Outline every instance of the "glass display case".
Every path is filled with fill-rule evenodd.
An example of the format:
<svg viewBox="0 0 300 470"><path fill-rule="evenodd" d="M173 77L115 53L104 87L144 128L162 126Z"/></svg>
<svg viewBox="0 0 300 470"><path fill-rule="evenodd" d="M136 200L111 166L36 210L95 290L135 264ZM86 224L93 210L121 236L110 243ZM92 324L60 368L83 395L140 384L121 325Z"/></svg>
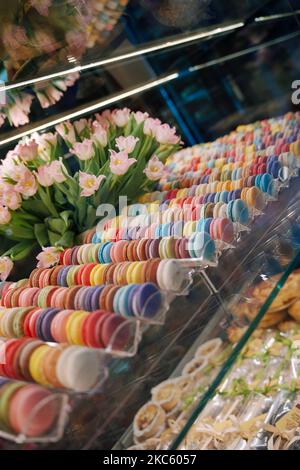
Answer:
<svg viewBox="0 0 300 470"><path fill-rule="evenodd" d="M175 150L168 156L162 177L140 195L133 190L128 215L130 229L142 227L134 209L136 203L146 203L157 226L175 198L188 215L177 246L174 219L163 218L161 232L143 232L140 236L109 238L109 225L83 233L71 240L77 251L63 244L58 267L44 266L44 276L36 274L36 257L41 250L44 230L35 218L30 220L39 243L28 234L23 250L27 257L17 256L9 279L1 283L0 336L8 339L14 360L13 367L0 365L0 374L6 381L0 383L0 447L6 449L252 449L297 447L298 360L299 322L297 309L300 259L299 166L300 148L299 67L300 3L296 0L237 1L191 0L187 2L162 0L72 1L51 0L42 7L26 1L0 9L6 27L1 40L0 131L1 158L38 135L47 136L63 124L95 117L103 125L103 109L124 108L140 111L175 126L187 150ZM28 386L27 382L38 382L33 411L17 424L10 417L17 390ZM99 309L118 314L108 340L94 341L76 330L90 316L89 332L93 333L106 321L94 315ZM61 235L56 216L47 227L50 240L61 240L70 227L72 214L61 217L67 227ZM110 285L94 308L92 290L76 300L76 289L94 289L102 283ZM15 244L15 234L0 228L2 254ZM77 312L64 335L53 326L55 315L65 312L60 319L66 326L71 310ZM125 251L105 259L104 244L126 244ZM64 141L58 152L73 170L72 146ZM123 264L118 268L89 277L96 265ZM186 204L199 195L200 212L192 216ZM140 242L140 253L134 241L153 237L153 252ZM26 365L20 359L26 343L26 357L43 347ZM25 342L16 356L12 338ZM151 291L126 284L140 285L140 276ZM65 356L69 369L61 365L58 381L58 364ZM224 220L220 227L211 228L213 219ZM55 201L63 208L67 192ZM128 186L139 187L139 180L130 179ZM242 167L250 167L247 173L232 173ZM89 263L90 268L87 281L82 272ZM38 423L48 419L48 426L40 430ZM138 256L129 257L129 244ZM68 266L72 266L74 276L67 277ZM149 273L155 264L155 283ZM92 120L83 122L83 133ZM216 179L207 179L214 168ZM47 366L42 363L43 354L47 354ZM201 220L210 221L208 226L200 226ZM128 313L129 298L134 314ZM80 220L84 226L88 211Z"/></svg>

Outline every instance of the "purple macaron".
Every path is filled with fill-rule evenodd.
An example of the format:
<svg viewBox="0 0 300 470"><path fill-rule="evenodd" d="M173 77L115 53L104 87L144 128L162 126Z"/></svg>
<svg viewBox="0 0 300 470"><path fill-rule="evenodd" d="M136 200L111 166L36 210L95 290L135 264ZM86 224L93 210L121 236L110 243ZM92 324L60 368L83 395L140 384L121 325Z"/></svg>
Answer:
<svg viewBox="0 0 300 470"><path fill-rule="evenodd" d="M74 298L74 309L77 310L81 310L82 308L82 299L85 293L87 288L85 287L83 287L77 291Z"/></svg>
<svg viewBox="0 0 300 470"><path fill-rule="evenodd" d="M157 314L161 306L162 302L162 297L160 291L155 284L151 283L146 283L138 286L136 290L134 291L133 308L135 315L151 318Z"/></svg>
<svg viewBox="0 0 300 470"><path fill-rule="evenodd" d="M100 307L100 296L104 286L96 286L93 290L92 295L90 301L90 310L93 311L98 310Z"/></svg>
<svg viewBox="0 0 300 470"><path fill-rule="evenodd" d="M51 324L53 319L60 310L61 309L54 308L50 308L48 309L44 309L42 313L39 316L36 323L36 333L38 337L44 341L50 342L54 342L55 341L51 333Z"/></svg>
<svg viewBox="0 0 300 470"><path fill-rule="evenodd" d="M156 238L151 240L151 243L149 247L149 252L150 258L159 258L159 247L161 239L160 238Z"/></svg>

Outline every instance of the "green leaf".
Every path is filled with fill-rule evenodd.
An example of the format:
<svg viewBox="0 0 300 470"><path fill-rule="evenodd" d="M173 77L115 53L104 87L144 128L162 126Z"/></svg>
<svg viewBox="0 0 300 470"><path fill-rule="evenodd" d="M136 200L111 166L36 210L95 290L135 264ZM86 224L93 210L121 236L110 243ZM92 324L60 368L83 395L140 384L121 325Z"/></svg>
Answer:
<svg viewBox="0 0 300 470"><path fill-rule="evenodd" d="M36 244L35 240L31 241L21 242L17 244L12 248L10 256L13 261L17 261L21 260L25 258L31 253L33 249Z"/></svg>
<svg viewBox="0 0 300 470"><path fill-rule="evenodd" d="M90 228L94 226L96 221L96 209L91 205L90 204L87 208L87 213L86 222L85 224L87 228Z"/></svg>
<svg viewBox="0 0 300 470"><path fill-rule="evenodd" d="M80 198L77 204L78 218L80 226L84 226L85 224L86 215L87 203L85 198Z"/></svg>
<svg viewBox="0 0 300 470"><path fill-rule="evenodd" d="M54 198L57 203L61 205L64 205L66 202L66 198L64 194L59 190L56 187L54 193Z"/></svg>
<svg viewBox="0 0 300 470"><path fill-rule="evenodd" d="M55 245L61 247L71 247L74 243L74 234L72 231L68 231L57 241L56 241Z"/></svg>
<svg viewBox="0 0 300 470"><path fill-rule="evenodd" d="M60 218L48 218L47 220L46 218L47 225L50 230L62 236L67 229L65 222Z"/></svg>
<svg viewBox="0 0 300 470"><path fill-rule="evenodd" d="M38 242L41 247L47 246L49 243L49 239L46 226L44 225L46 224L35 224L34 227L34 234Z"/></svg>
<svg viewBox="0 0 300 470"><path fill-rule="evenodd" d="M72 211L64 211L60 213L60 217L64 222L66 226L66 228L68 228L72 225L72 221L73 213Z"/></svg>
<svg viewBox="0 0 300 470"><path fill-rule="evenodd" d="M33 214L38 216L41 219L48 216L50 212L41 200L34 200L30 199L28 200L24 200L22 203L22 207L25 211Z"/></svg>
<svg viewBox="0 0 300 470"><path fill-rule="evenodd" d="M59 244L57 242L61 239L61 235L51 231L52 230L49 230L47 231L51 247L52 246L59 246Z"/></svg>

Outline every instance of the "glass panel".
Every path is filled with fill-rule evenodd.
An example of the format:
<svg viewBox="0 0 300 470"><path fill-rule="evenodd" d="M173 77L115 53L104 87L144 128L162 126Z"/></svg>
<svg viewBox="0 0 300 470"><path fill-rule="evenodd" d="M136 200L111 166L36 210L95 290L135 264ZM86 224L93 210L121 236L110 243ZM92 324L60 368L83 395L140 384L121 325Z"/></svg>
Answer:
<svg viewBox="0 0 300 470"><path fill-rule="evenodd" d="M275 254L260 270L259 278L235 299L229 305L233 315L233 320L227 326L227 340L234 342L241 336L230 355L224 363L222 368L214 380L195 406L181 430L172 443L170 448L193 449L223 448L221 441L226 440L224 429L220 426L216 432L218 444L212 444L213 438L203 428L206 424L217 427L216 422L225 422L228 417L233 415L240 419L239 426L244 422L250 426L250 419L260 415L259 411L255 414L254 406L260 396L261 411L269 411L273 401L272 396L281 390L281 379L285 385L296 379L290 369L290 359L283 360L278 352L274 351L267 353L277 337L282 331L283 337L277 341L284 346L288 340L284 335L292 328L297 328L297 324L286 313L287 304L281 304L285 294L282 292L290 292L292 285L289 276L299 266L300 258L299 241L293 237L293 232L299 231L299 212L296 207L297 217L288 230L283 232L284 236L277 240L272 240L270 244ZM233 448L231 445L243 445L247 448L246 440L231 437L224 448ZM290 281L289 287L283 291L286 281ZM253 412L253 417L246 413L251 408ZM272 383L274 390L266 389ZM257 418L257 431L260 431L259 422ZM286 249L290 250L289 255L284 254ZM275 325L280 322L278 330ZM281 243L281 251L277 250ZM252 402L250 407L249 401L251 397ZM298 295L294 290L293 296ZM251 319L249 326L245 328Z"/></svg>
<svg viewBox="0 0 300 470"><path fill-rule="evenodd" d="M141 34L152 34L162 38L161 24L150 14L148 1L130 2L128 6L134 13L124 13L121 23L122 34L115 46L111 48L115 59L102 58L103 52L87 61L83 69L77 64L72 77L68 78L71 69L66 69L64 74L58 71L58 75L35 84L30 82L39 76L38 67L33 67L33 71L27 74L24 67L25 82L8 83L3 75L5 85L0 88L2 95L6 90L9 109L14 102L16 93L26 93L26 100L31 112L25 111L27 116L9 113L5 107L4 113L8 114L1 127L0 145L7 143L15 144L25 131L29 134L37 128L44 129L53 127L53 122L68 117L78 118L105 107L116 106L126 106L148 110L151 114L176 125L181 131L187 145L208 140L228 131L245 120L249 122L262 117L266 111L273 115L284 112L290 97L290 85L297 77L297 64L293 58L298 46L297 37L299 25L289 3L285 0L274 2L248 2L247 6L232 0L232 8L220 6L220 2L192 0L191 8L204 8L210 11L206 20L200 15L196 19L205 25L199 29L192 27L179 29L169 28L174 36L154 44L146 42L151 38L142 39ZM166 1L164 9L172 19L178 6L173 2ZM142 18L148 23L155 22L157 27L141 28ZM57 62L55 58L55 68L45 68L45 76L55 73ZM276 66L275 58L280 55L281 67ZM128 42L134 44L131 53L128 49ZM19 129L11 131L11 124Z"/></svg>

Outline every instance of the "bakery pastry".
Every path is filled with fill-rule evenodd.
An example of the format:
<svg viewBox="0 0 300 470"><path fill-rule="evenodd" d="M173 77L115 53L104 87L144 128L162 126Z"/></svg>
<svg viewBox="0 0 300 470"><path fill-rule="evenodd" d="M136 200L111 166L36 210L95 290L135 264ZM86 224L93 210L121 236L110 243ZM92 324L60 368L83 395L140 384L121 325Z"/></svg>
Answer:
<svg viewBox="0 0 300 470"><path fill-rule="evenodd" d="M204 357L209 358L219 353L222 347L222 340L219 338L215 338L208 341L207 341L198 348L195 354L195 357Z"/></svg>
<svg viewBox="0 0 300 470"><path fill-rule="evenodd" d="M200 356L190 361L184 366L183 371L182 370L183 375L187 374L192 376L192 378L198 381L199 380L203 379L203 378L205 374L205 369L208 365L208 360L204 357L200 357Z"/></svg>
<svg viewBox="0 0 300 470"><path fill-rule="evenodd" d="M159 384L159 385L152 389L152 400L159 405L164 409L166 413L170 413L172 411L177 408L180 403L182 392L178 383L177 379L167 380Z"/></svg>
<svg viewBox="0 0 300 470"><path fill-rule="evenodd" d="M138 443L143 442L151 437L155 437L161 433L165 429L166 425L166 414L162 407L152 401L150 401L143 406L137 413L134 418L133 427L134 435Z"/></svg>

